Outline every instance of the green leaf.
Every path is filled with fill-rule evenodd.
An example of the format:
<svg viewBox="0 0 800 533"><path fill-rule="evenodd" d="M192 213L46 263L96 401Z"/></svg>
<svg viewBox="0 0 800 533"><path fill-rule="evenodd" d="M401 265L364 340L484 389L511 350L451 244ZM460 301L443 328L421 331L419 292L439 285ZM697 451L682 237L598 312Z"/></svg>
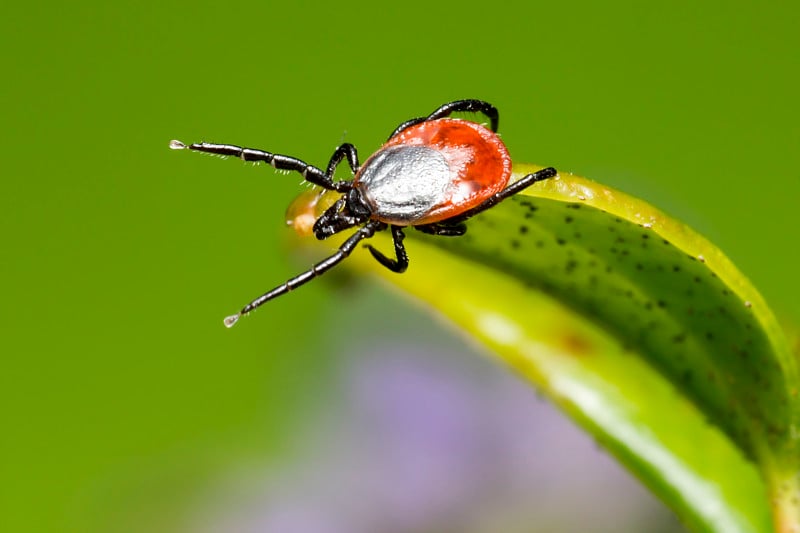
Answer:
<svg viewBox="0 0 800 533"><path fill-rule="evenodd" d="M368 269L420 300L478 340L557 403L667 503L692 529L703 531L792 531L800 527L798 430L800 423L798 362L776 320L758 292L719 250L687 227L640 200L577 176L562 175L537 185L468 221L468 234L458 238L434 237L408 230L407 249L412 262L408 272L399 276L379 267L367 253L354 253L350 265ZM290 218L313 205L306 196L296 203ZM539 167L516 166L517 179ZM331 199L314 206L318 213Z"/></svg>

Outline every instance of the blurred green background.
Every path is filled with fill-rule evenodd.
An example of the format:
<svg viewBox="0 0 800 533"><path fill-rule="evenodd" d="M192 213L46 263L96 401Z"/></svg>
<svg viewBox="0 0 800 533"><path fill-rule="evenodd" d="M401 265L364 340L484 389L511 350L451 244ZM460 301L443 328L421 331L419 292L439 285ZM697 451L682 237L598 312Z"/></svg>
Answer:
<svg viewBox="0 0 800 533"><path fill-rule="evenodd" d="M308 428L337 420L324 406L347 396L342 378L359 352L367 361L412 336L421 355L461 351L461 344L407 303L381 289L344 290L322 281L275 302L229 332L220 319L306 265L287 251L282 212L300 188L299 177L167 149L168 140L230 142L292 154L322 166L343 139L358 145L363 160L398 123L458 98L485 98L501 110L501 131L514 159L576 172L644 198L695 227L723 249L755 283L780 315L795 323L800 315L798 231L800 224L799 8L796 3L527 3L525 7L471 2L267 3L246 1L237 3L133 3L9 4L0 23L3 54L3 117L2 388L4 418L0 526L5 531L147 531L214 530L214 517L197 518L220 504L222 480L275 464L287 470L321 435L307 436Z"/></svg>

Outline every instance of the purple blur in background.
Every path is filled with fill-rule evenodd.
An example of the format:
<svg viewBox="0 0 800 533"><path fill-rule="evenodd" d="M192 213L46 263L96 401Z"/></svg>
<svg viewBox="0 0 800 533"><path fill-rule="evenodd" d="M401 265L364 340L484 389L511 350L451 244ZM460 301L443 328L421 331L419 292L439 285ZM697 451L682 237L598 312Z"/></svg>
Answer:
<svg viewBox="0 0 800 533"><path fill-rule="evenodd" d="M382 346L378 353L358 344L332 399L298 440L304 442L293 463L260 468L227 481L191 529L205 533L338 533L499 532L656 532L683 531L676 518L634 479L526 384L490 361L448 351L432 353L420 346Z"/></svg>

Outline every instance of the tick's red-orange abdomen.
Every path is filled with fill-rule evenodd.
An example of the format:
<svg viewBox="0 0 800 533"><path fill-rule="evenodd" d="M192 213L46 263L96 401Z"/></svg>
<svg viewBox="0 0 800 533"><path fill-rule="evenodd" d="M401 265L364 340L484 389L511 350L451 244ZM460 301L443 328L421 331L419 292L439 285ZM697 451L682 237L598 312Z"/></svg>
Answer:
<svg viewBox="0 0 800 533"><path fill-rule="evenodd" d="M374 219L397 225L415 225L435 223L455 216L476 206L505 188L511 176L511 160L504 144L494 132L477 123L458 119L438 119L411 126L393 137L366 161L353 180L372 209Z"/></svg>

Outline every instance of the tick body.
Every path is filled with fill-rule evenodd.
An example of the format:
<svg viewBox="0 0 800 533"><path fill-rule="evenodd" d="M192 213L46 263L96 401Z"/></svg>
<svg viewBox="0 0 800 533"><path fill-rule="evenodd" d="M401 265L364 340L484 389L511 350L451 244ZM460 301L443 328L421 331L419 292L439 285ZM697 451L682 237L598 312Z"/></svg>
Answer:
<svg viewBox="0 0 800 533"><path fill-rule="evenodd" d="M389 224L404 226L441 222L474 207L505 188L511 175L511 160L504 144L494 132L474 122L455 119L439 119L412 126L394 136L366 161L355 175L354 184L370 208L373 218Z"/></svg>
<svg viewBox="0 0 800 533"><path fill-rule="evenodd" d="M371 246L365 245L377 261L394 272L401 273L407 269L409 261L403 243L405 229L411 227L426 233L444 236L461 236L467 231L464 221L535 183L557 175L555 168L544 168L509 185L512 163L506 148L496 133L500 115L491 104L478 100L461 100L442 105L428 116L408 120L397 127L383 146L360 165L355 147L347 142L336 149L325 171L293 157L226 144L199 143L188 145L172 140L169 147L238 157L246 161L265 162L277 169L297 171L309 182L342 195L313 223L312 232L320 240L351 228L359 227L333 255L254 300L224 322L227 327L233 326L239 318L267 302L304 284L333 267L350 255L360 242L371 237L378 231L391 230L394 244L394 258L389 258ZM480 112L490 120L489 128L475 122L448 117L455 112ZM345 158L355 175L352 180L333 181L336 168Z"/></svg>

